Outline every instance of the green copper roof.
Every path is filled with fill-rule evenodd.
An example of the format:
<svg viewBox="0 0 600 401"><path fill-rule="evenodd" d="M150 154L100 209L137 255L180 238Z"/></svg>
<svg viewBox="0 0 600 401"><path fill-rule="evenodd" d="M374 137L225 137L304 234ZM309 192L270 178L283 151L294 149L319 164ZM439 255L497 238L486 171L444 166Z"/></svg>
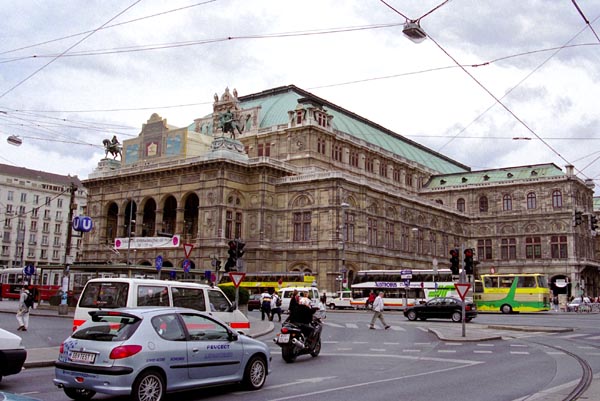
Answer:
<svg viewBox="0 0 600 401"><path fill-rule="evenodd" d="M407 159L418 163L440 173L446 174L469 171L468 167L406 138L340 107L328 102L294 86L290 85L239 98L241 108L245 109L260 106L260 128L267 128L272 126L288 124L288 112L296 109L298 99L309 98L323 104L325 109L333 116L332 125L334 129L343 132L392 152Z"/></svg>
<svg viewBox="0 0 600 401"><path fill-rule="evenodd" d="M511 181L524 181L563 176L566 174L555 164L544 164L497 169L467 172L458 174L438 175L431 178L424 188L433 189L442 189L448 187L483 184L486 183L495 183Z"/></svg>

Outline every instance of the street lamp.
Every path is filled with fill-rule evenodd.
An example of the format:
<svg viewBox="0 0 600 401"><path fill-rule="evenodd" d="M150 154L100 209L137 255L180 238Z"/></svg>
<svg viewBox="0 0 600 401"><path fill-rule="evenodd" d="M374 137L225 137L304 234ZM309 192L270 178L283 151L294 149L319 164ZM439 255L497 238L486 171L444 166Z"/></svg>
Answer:
<svg viewBox="0 0 600 401"><path fill-rule="evenodd" d="M347 234L347 217L346 212L350 205L345 202L340 204L342 211L342 235L341 242L342 246L341 253L342 266L341 268L340 291L343 291L343 284L347 271L346 267L345 250L345 245Z"/></svg>
<svg viewBox="0 0 600 401"><path fill-rule="evenodd" d="M417 267L417 263L418 243L418 236L419 228L415 227L414 227L410 230L413 232L415 248L414 253L414 258L413 265L415 269Z"/></svg>
<svg viewBox="0 0 600 401"><path fill-rule="evenodd" d="M133 211L134 203L133 198L130 198L129 205L129 219L127 227L128 227L128 236L127 257L127 264L129 267L130 263L130 258L131 242L132 228L132 224L135 224L135 220L133 218Z"/></svg>
<svg viewBox="0 0 600 401"><path fill-rule="evenodd" d="M426 39L427 35L424 30L420 27L419 20L412 20L414 21L407 20L404 25L403 30L403 34L415 43L420 43Z"/></svg>

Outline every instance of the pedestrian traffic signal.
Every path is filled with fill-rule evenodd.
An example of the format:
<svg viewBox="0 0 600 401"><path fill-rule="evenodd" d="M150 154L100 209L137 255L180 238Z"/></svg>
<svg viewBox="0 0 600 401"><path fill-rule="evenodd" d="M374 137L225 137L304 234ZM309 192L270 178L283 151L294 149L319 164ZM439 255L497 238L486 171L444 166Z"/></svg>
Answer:
<svg viewBox="0 0 600 401"><path fill-rule="evenodd" d="M222 266L221 267L221 262L220 260L216 260L215 263L215 265L216 271L220 271L220 270Z"/></svg>
<svg viewBox="0 0 600 401"><path fill-rule="evenodd" d="M582 224L582 212L580 211L575 211L575 226Z"/></svg>
<svg viewBox="0 0 600 401"><path fill-rule="evenodd" d="M451 272L454 276L459 274L459 259L458 257L459 253L457 249L453 249L449 251L451 256L450 261L451 267L450 265Z"/></svg>
<svg viewBox="0 0 600 401"><path fill-rule="evenodd" d="M464 257L465 269L465 271L467 275L472 275L473 273L473 265L474 267L473 258L473 249L468 248L464 250L465 259Z"/></svg>
<svg viewBox="0 0 600 401"><path fill-rule="evenodd" d="M592 231L596 231L598 228L598 223L597 218L595 215L591 215L590 218L590 227Z"/></svg>

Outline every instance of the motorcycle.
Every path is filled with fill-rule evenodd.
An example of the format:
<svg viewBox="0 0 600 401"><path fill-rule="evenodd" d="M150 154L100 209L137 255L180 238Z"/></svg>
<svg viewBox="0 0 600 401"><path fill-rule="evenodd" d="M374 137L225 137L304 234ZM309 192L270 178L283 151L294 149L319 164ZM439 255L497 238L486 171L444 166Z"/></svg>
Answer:
<svg viewBox="0 0 600 401"><path fill-rule="evenodd" d="M294 362L299 355L309 354L313 357L317 357L321 349L321 334L323 326L321 316L318 312L314 314L310 325L312 332L307 339L302 330L302 325L290 321L289 318L283 323L281 330L273 340L282 350L282 357L285 362L290 363Z"/></svg>

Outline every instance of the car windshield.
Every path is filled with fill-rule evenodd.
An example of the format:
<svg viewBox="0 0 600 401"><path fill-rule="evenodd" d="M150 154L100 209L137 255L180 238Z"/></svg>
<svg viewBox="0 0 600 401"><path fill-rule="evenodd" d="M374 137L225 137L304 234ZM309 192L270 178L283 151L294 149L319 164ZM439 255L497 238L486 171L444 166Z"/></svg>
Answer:
<svg viewBox="0 0 600 401"><path fill-rule="evenodd" d="M107 315L105 316L93 316L93 320L88 322L79 330L72 334L72 338L85 340L104 341L123 341L128 339L135 332L141 321L139 318L129 315Z"/></svg>

